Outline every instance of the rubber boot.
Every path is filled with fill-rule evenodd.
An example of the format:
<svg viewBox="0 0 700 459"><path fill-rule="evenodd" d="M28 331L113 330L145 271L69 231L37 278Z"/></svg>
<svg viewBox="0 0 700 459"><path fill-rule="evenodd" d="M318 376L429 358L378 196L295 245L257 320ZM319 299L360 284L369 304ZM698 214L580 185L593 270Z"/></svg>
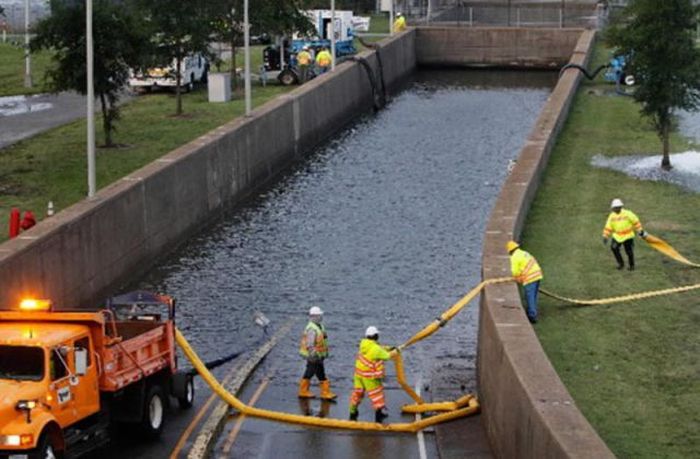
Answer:
<svg viewBox="0 0 700 459"><path fill-rule="evenodd" d="M375 411L375 422L380 424L383 420L389 416L387 411L385 407L382 408Z"/></svg>
<svg viewBox="0 0 700 459"><path fill-rule="evenodd" d="M326 380L322 381L319 382L320 390L320 398L324 400L328 400L331 401L338 397L337 396L337 395L330 391L330 382L327 378Z"/></svg>
<svg viewBox="0 0 700 459"><path fill-rule="evenodd" d="M311 383L310 379L301 379L299 385L299 390L298 397L301 398L314 398L315 396L310 390L310 383Z"/></svg>
<svg viewBox="0 0 700 459"><path fill-rule="evenodd" d="M349 420L353 421L357 421L358 419L359 414L359 410L356 408L353 410L351 406L351 410L349 416Z"/></svg>

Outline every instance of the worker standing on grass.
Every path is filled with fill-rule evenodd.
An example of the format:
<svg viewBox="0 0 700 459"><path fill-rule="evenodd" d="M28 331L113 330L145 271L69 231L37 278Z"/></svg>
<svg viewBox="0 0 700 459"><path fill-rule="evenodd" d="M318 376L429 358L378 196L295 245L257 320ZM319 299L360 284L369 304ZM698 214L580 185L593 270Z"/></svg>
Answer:
<svg viewBox="0 0 700 459"><path fill-rule="evenodd" d="M375 326L371 326L366 329L365 338L361 340L355 364L355 369L353 381L354 388L350 398L349 413L349 420L357 421L359 413L358 408L366 391L375 411L375 422L379 423L388 416L385 404L383 381L385 374L384 361L391 359L389 349L378 344L379 332Z"/></svg>
<svg viewBox="0 0 700 459"><path fill-rule="evenodd" d="M603 230L603 242L606 246L611 235L612 235L611 249L618 264L617 269L621 271L624 267L624 263L619 246L623 246L627 255L629 264L628 268L631 272L635 269L634 250L634 246L635 230L641 238L646 238L647 234L643 228L639 218L631 211L623 208L623 203L621 199L615 197L611 204L611 210Z"/></svg>
<svg viewBox="0 0 700 459"><path fill-rule="evenodd" d="M309 46L305 45L301 51L297 55L297 62L299 66L301 83L305 83L308 79L309 69L312 62L312 58L309 50Z"/></svg>
<svg viewBox="0 0 700 459"><path fill-rule="evenodd" d="M330 53L326 47L323 47L321 51L317 54L316 58L316 62L319 68L319 71L321 74L327 72L330 67L332 62L332 58Z"/></svg>
<svg viewBox="0 0 700 459"><path fill-rule="evenodd" d="M302 336L299 353L307 360L305 372L300 382L298 396L301 398L314 398L314 394L310 390L311 379L314 375L318 378L321 392L320 398L326 400L333 400L338 396L330 391L330 382L326 377L324 365L324 360L328 355L327 333L322 323L323 312L319 306L314 306L309 309L309 321Z"/></svg>
<svg viewBox="0 0 700 459"><path fill-rule="evenodd" d="M543 277L542 271L536 259L529 253L521 249L519 244L514 241L509 241L506 245L506 249L510 256L511 268L512 274L516 281L523 286L527 305L527 316L530 323L537 323L538 313L537 304L540 282Z"/></svg>
<svg viewBox="0 0 700 459"><path fill-rule="evenodd" d="M406 28L406 21L404 16L399 12L396 16L396 20L394 21L393 28L394 33L399 33L405 30Z"/></svg>

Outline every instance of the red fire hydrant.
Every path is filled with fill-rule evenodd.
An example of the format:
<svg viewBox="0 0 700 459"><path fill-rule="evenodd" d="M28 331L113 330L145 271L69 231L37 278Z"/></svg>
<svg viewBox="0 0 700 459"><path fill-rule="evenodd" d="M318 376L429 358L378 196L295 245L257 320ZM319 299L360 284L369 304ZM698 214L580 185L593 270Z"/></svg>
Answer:
<svg viewBox="0 0 700 459"><path fill-rule="evenodd" d="M9 238L13 238L19 235L20 229L20 212L18 208L12 208L10 213L9 222Z"/></svg>

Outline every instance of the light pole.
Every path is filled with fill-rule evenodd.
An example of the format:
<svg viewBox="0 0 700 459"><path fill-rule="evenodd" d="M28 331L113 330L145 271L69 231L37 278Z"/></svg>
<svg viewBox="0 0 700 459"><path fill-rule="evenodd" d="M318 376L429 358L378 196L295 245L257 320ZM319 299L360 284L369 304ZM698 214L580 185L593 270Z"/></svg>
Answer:
<svg viewBox="0 0 700 459"><path fill-rule="evenodd" d="M244 78L245 80L244 84L245 98L245 115L250 116L252 108L251 93L251 84L250 61L250 35L249 12L249 0L244 0L244 58L245 74Z"/></svg>
<svg viewBox="0 0 700 459"><path fill-rule="evenodd" d="M93 34L93 7L92 0L86 0L86 44L87 88L87 152L88 174L88 198L94 197L96 192L96 175L95 152L95 144L94 95L94 67Z"/></svg>
<svg viewBox="0 0 700 459"><path fill-rule="evenodd" d="M29 46L30 40L29 32L30 14L30 7L29 0L25 0L25 67L24 86L28 88L32 87L31 65L30 50Z"/></svg>
<svg viewBox="0 0 700 459"><path fill-rule="evenodd" d="M390 35L393 35L394 33L394 0L390 0L390 22L389 20Z"/></svg>
<svg viewBox="0 0 700 459"><path fill-rule="evenodd" d="M336 19L335 10L335 0L331 0L331 70L334 71L336 64L336 45L335 24L335 17Z"/></svg>

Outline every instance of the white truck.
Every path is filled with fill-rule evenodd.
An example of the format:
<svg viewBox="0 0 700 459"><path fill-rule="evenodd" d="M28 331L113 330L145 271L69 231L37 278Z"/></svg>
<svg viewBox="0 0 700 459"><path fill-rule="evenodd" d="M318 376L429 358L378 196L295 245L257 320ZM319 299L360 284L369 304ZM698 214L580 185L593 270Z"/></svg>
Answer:
<svg viewBox="0 0 700 459"><path fill-rule="evenodd" d="M167 67L163 67L151 68L143 72L133 71L129 81L129 86L134 89L142 91L149 91L156 88L175 88L177 84L176 75L176 63L174 60L171 65ZM181 87L188 91L192 90L196 83L206 83L209 69L209 63L207 59L200 54L194 54L184 57L181 67Z"/></svg>

